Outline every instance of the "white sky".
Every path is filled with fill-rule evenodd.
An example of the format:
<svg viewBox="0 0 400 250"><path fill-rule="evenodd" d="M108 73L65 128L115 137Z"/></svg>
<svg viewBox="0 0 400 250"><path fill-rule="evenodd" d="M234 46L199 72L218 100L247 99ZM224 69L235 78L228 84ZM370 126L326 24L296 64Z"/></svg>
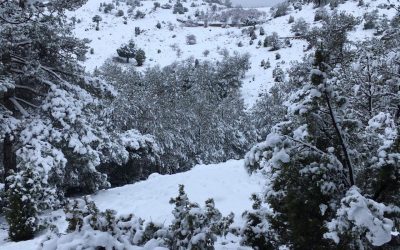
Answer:
<svg viewBox="0 0 400 250"><path fill-rule="evenodd" d="M238 5L239 4L243 6L244 7L262 7L275 5L277 3L282 2L282 0L231 0L234 5Z"/></svg>

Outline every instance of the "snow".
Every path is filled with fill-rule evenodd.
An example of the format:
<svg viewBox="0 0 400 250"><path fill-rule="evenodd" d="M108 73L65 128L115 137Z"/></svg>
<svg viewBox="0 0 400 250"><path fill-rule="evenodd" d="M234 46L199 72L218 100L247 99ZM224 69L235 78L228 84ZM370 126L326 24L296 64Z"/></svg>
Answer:
<svg viewBox="0 0 400 250"><path fill-rule="evenodd" d="M209 198L213 198L217 207L223 215L227 215L231 212L235 212L235 219L239 220L243 211L251 208L251 202L249 198L252 193L261 191L262 181L261 177L253 176L249 176L243 166L243 161L232 160L225 163L208 165L198 165L188 172L171 175L165 175L153 174L145 181L105 191L101 191L93 198L100 210L111 209L117 210L118 214L126 214L132 212L137 216L141 217L147 221L169 224L173 218L171 205L169 203L170 198L176 196L178 192L178 185L181 184L185 185L185 190L188 194L190 201L202 204Z"/></svg>
<svg viewBox="0 0 400 250"><path fill-rule="evenodd" d="M170 198L175 197L178 193L178 185L183 184L191 202L196 202L202 205L209 198L214 198L216 206L221 212L224 217L232 211L235 215L235 221L234 225L239 226L243 223L241 216L244 211L251 209L252 203L249 199L252 193L257 193L261 192L263 184L263 178L259 175L255 175L249 176L245 169L243 160L231 160L224 163L205 165L198 165L188 172L169 175L152 174L147 180L130 185L101 191L91 197L93 199L100 210L111 209L116 210L118 215L125 215L131 213L144 219L148 222L152 221L158 223L170 224L173 219L173 206L169 204ZM0 232L0 249L14 250L21 249L37 249L40 243L45 236L41 235L32 240L14 243L7 241L7 232L6 228L1 227ZM246 249L239 247L237 238L229 234L227 239L220 238L216 243L216 249ZM51 213L48 217L54 217L58 218L55 223L61 232L66 230L65 214L60 210ZM107 240L98 236L95 240Z"/></svg>
<svg viewBox="0 0 400 250"><path fill-rule="evenodd" d="M345 197L341 200L342 205L337 212L337 218L327 224L329 231L324 236L331 239L337 243L340 241L338 234L347 229L348 230L351 223L353 232L357 230L355 233L365 233L365 236L372 245L376 246L380 246L390 241L391 239L393 225L393 221L384 217L385 212L390 211L384 204L378 203L370 199L366 198L362 195L357 187L353 186L347 193Z"/></svg>
<svg viewBox="0 0 400 250"><path fill-rule="evenodd" d="M222 51L225 49L232 53L236 51L250 54L252 65L246 76L242 90L242 94L247 108L253 106L260 95L265 92L273 85L272 71L279 62L284 70L289 67L291 61L300 60L304 53L305 42L300 40L292 40L292 48L284 48L278 51L283 59L275 60L276 52L269 52L268 48L258 47L258 40L264 41L265 36L260 36L257 29L256 33L258 37L253 45L249 45L250 38L247 34L243 34L241 28L233 27L228 28L210 27L183 27L176 19L185 19L189 15L193 16L196 9L207 11L208 4L204 6L196 2L199 6L194 8L189 8L189 13L185 15L173 15L171 9L159 9L152 11L153 1L143 1L143 6L135 8L147 13L145 18L136 20L128 18L128 24L123 24L123 17L117 17L113 14L105 14L98 11L99 1L90 0L81 8L69 14L82 21L76 24L75 34L79 37L91 40L89 46L94 49L94 54L88 54L84 65L88 71L93 71L109 58L117 56L116 50L120 45L133 39L139 48L144 50L147 58L143 67L137 67L140 71L150 67L158 65L162 67L169 65L178 60L182 60L192 57L202 60L216 61L222 59ZM291 25L287 23L288 16L278 18L270 20L269 7L257 8L267 13L265 19L266 23L262 25L267 35L277 32L283 37L292 36L290 29ZM301 15L307 16L306 21L311 22L314 10L310 7L304 9ZM96 31L92 18L96 15L101 15L100 30ZM186 44L186 37L192 34L196 36L197 43L193 45ZM263 70L259 65L262 60L271 61L271 68ZM139 36L135 36L135 27L139 27L144 31ZM121 1L120 8L127 14L127 7ZM166 4L168 0L159 0L161 5ZM160 30L156 26L158 21L162 26ZM183 4L190 7L191 0ZM203 54L206 50L210 51L209 55ZM243 47L237 45L241 40ZM103 1L109 4L111 0ZM160 55L157 50L161 50Z"/></svg>

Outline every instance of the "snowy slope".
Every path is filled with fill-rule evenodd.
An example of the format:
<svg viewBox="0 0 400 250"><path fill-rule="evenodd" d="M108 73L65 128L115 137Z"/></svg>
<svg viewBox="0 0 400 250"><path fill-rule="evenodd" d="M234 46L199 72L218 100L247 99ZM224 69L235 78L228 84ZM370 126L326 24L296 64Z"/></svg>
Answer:
<svg viewBox="0 0 400 250"><path fill-rule="evenodd" d="M76 24L75 34L79 37L91 40L90 47L94 49L94 54L88 54L84 65L88 71L92 71L103 64L105 60L117 56L116 50L120 45L133 39L139 48L145 51L147 58L143 67L137 69L144 70L149 67L158 65L162 67L170 64L178 60L182 60L192 57L202 60L218 60L222 58L221 51L226 49L230 52L249 53L251 57L251 68L248 72L242 90L242 94L247 107L252 107L260 95L266 91L273 85L272 71L278 63L282 69L290 68L290 62L301 60L305 52L306 42L298 39L291 39L292 47L283 48L278 51L272 51L257 44L259 40L263 41L266 36L260 36L257 28L257 37L253 45L249 44L250 39L248 35L242 33L242 28L232 27L228 28L210 27L184 27L177 19L186 19L190 16L193 17L196 10L208 12L210 7L200 1L189 0L182 4L190 10L184 15L173 14L171 9L161 9L153 10L154 1L142 1L142 6L136 8L134 12L139 10L147 14L145 18L136 20L131 17L127 18L127 24L123 23L124 18L114 16L118 9L122 10L127 15L128 6L121 2L119 6L109 14L105 14L99 10L99 1L90 0L82 7L68 16L79 18L81 22ZM314 22L316 8L312 4L304 6L301 10L290 10L288 15L272 19L269 6L257 9L266 13L262 24L256 27L263 27L267 35L277 32L281 38L286 37L294 37L290 30L292 24L287 23L291 14L295 19L304 18L311 26L318 26L320 22ZM386 0L377 0L375 1L367 1L364 7L357 6L358 1L348 1L338 7L337 11L344 11L359 17L375 9ZM362 23L349 37L354 40L358 40L372 36L373 30L362 30ZM99 31L95 31L95 25L91 18L99 14L102 18ZM197 44L193 45L186 44L186 35L194 34L197 38ZM394 14L395 10L379 9L380 14L386 14L390 19ZM269 60L272 68L266 69L260 68L261 60ZM144 32L138 36L135 36L135 27L140 27ZM275 59L276 52L282 55L280 60ZM157 1L162 5L168 2L168 0ZM157 22L161 22L161 30L156 27ZM207 57L203 53L206 49L210 52ZM105 0L104 3L111 3L113 0ZM238 47L238 42L242 42L243 47ZM325 6L326 10L331 11L329 6ZM191 3L195 3L196 7L191 7Z"/></svg>
<svg viewBox="0 0 400 250"><path fill-rule="evenodd" d="M115 210L120 214L127 214L132 213L148 221L160 222L169 225L173 217L171 212L174 207L169 204L169 199L178 195L178 184L184 184L190 200L198 203L204 206L204 201L208 198L214 198L217 207L224 216L231 212L235 212L235 225L241 225L241 214L246 210L251 208L251 202L249 198L252 193L257 193L262 190L263 182L261 176L255 175L249 176L244 168L243 161L232 160L224 163L209 165L198 165L188 172L171 175L164 175L154 174L150 176L148 180L125 186L108 190L101 191L92 197L98 206L100 210L111 209ZM10 242L6 242L7 233L5 229L0 229L0 249L14 250L15 249L36 249L45 236L38 237L33 240L18 243ZM226 239L219 239L219 247L216 249L238 249L238 239L231 236ZM66 229L66 223L62 211L56 211L52 213L51 217L58 217L56 224L61 232ZM225 241L234 241L229 244Z"/></svg>
<svg viewBox="0 0 400 250"><path fill-rule="evenodd" d="M202 60L218 60L222 58L221 51L226 49L230 52L249 53L251 57L251 68L248 72L242 91L244 100L249 108L253 105L261 93L267 91L273 84L272 71L276 64L285 61L288 67L291 60L301 60L303 53L304 41L294 41L293 47L279 51L282 56L282 60L275 61L275 52L269 52L267 48L258 47L258 40L264 40L265 36L258 36L253 45L249 44L250 39L247 34L243 34L241 28L233 27L229 28L209 27L183 27L177 19L185 19L189 16L193 16L196 10L208 11L208 5L201 5L201 1L187 1L185 5L190 11L184 15L174 15L171 9L162 9L152 10L154 1L142 1L143 5L135 9L146 13L145 18L136 20L129 18L127 25L123 24L123 17L117 17L113 14L105 14L99 11L99 1L89 0L83 7L69 15L81 20L76 26L75 32L78 37L91 40L90 47L94 49L94 55L88 54L84 64L87 70L91 71L101 66L103 62L109 58L117 56L116 50L120 45L133 39L137 45L145 51L147 59L143 67L138 69L143 70L147 67L159 65L162 67L170 64L178 60L182 60L192 57ZM282 36L290 36L290 26L287 22L288 16L271 20L269 7L257 8L266 13L264 28L268 36L276 30ZM100 23L100 30L96 31L91 18L95 15L100 15L103 19ZM194 34L197 38L197 45L186 45L186 35ZM260 67L260 61L269 59L272 68L265 70ZM145 31L140 36L135 36L135 27L139 27ZM121 3L118 9L122 9L126 14L128 8L125 4ZM161 30L155 27L159 21L162 25ZM178 56L175 48L179 48L182 53ZM192 8L190 6L191 2L195 2L197 6ZM207 57L203 53L206 49L210 52ZM168 2L167 0L160 0L161 5ZM238 47L239 42L243 42L243 47ZM107 4L113 0L105 0ZM160 55L157 50L161 50Z"/></svg>

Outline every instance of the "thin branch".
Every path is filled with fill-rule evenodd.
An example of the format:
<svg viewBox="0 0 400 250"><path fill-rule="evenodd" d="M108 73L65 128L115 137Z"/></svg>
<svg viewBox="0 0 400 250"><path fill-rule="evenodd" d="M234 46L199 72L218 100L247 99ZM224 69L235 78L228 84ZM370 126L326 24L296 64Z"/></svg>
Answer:
<svg viewBox="0 0 400 250"><path fill-rule="evenodd" d="M20 101L30 106L35 108L39 108L39 106L33 104L21 98L15 97L14 98L18 101Z"/></svg>
<svg viewBox="0 0 400 250"><path fill-rule="evenodd" d="M27 86L21 85L16 84L15 87L15 88L19 89L23 89L28 90L36 94L41 96L45 96L45 95L32 88Z"/></svg>
<svg viewBox="0 0 400 250"><path fill-rule="evenodd" d="M20 112L22 115L27 117L28 115L29 117L29 114L22 106L14 97L12 97L8 99L15 105L15 106Z"/></svg>
<svg viewBox="0 0 400 250"><path fill-rule="evenodd" d="M326 153L312 145L296 139L292 137L286 135L282 135L286 138L293 141L298 143L313 150L318 153L322 155L326 155Z"/></svg>

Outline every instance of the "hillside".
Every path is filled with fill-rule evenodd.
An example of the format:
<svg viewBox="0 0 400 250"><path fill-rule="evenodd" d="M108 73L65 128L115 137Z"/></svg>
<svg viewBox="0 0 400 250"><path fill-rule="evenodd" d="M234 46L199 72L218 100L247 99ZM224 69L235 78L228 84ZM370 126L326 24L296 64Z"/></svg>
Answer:
<svg viewBox="0 0 400 250"><path fill-rule="evenodd" d="M235 27L228 28L210 27L186 27L177 19L184 20L190 16L194 16L197 10L206 12L211 10L209 6L194 0L196 7L190 7L192 2L188 1L183 4L190 10L183 15L173 14L172 9L161 9L153 10L154 1L141 1L142 6L136 8L147 15L142 19L127 18L127 24L123 23L123 17L116 17L117 9L123 10L127 14L129 7L122 3L108 15L98 11L99 3L95 1L88 1L84 6L69 15L82 21L76 24L75 34L80 38L85 38L91 41L89 45L94 51L94 55L88 54L84 64L87 70L91 71L101 66L104 61L117 55L116 51L120 45L133 39L137 45L145 51L148 58L141 70L158 65L164 67L178 60L184 60L191 57L201 60L209 60L216 61L222 58L222 52L225 48L231 53L237 52L242 54L249 53L251 57L251 67L244 82L242 89L243 98L248 108L253 106L259 96L267 91L274 83L272 71L278 64L284 70L290 67L292 61L300 61L306 53L307 43L301 39L295 39L291 28L293 24L288 22L290 15L296 20L302 17L311 27L318 26L320 22L313 22L316 10L312 4L306 5L300 10L290 10L287 15L276 18L271 17L270 7L256 9L266 14L259 20L263 25L257 25L256 36L253 46L249 44L251 39L242 29ZM344 11L357 17L361 17L381 4L385 4L385 1L371 1L368 7L359 7L357 2L350 1L338 6L337 11ZM270 51L269 47L258 46L259 41L264 41L265 37L276 31L282 40L286 37L290 37L291 47L284 47L277 51ZM372 36L373 30L363 30L363 22L358 28L350 33L350 40L360 40ZM92 17L99 14L102 18L99 26L100 30L96 32ZM379 9L380 14L385 14L390 20L394 15L396 10ZM188 45L185 37L189 35L196 35L197 44ZM259 66L262 60L270 61L271 67L266 70ZM140 35L135 36L135 27L139 27L144 31ZM265 35L259 36L259 30L261 26L265 31ZM160 5L168 4L168 0L159 0ZM156 28L157 22L161 22L161 29ZM281 54L281 59L275 59L277 53ZM104 1L104 3L111 3L111 0ZM243 46L238 48L239 41ZM329 5L325 9L330 12ZM203 54L207 50L209 54ZM225 7L221 6L223 12Z"/></svg>

